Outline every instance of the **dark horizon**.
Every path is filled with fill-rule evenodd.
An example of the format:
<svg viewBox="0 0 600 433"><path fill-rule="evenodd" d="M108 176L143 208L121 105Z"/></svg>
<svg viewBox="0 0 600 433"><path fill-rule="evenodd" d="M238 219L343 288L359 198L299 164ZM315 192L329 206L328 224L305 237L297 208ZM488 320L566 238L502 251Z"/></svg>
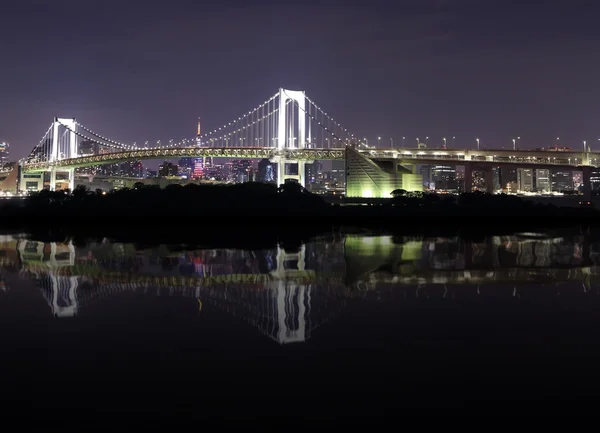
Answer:
<svg viewBox="0 0 600 433"><path fill-rule="evenodd" d="M40 140L54 117L73 117L105 136L126 143L188 138L194 137L197 118L201 116L204 131L215 129L264 101L281 87L301 90L357 135L388 144L391 136L398 148L404 135L406 147L427 135L431 146L441 146L443 137L456 137L456 147L475 148L475 137L481 137L481 147L510 147L514 137L520 136L521 148L549 147L557 143L578 149L586 139L592 150L600 150L600 129L596 127L600 101L600 92L595 85L598 62L594 55L600 34L595 21L600 6L588 0L557 1L541 6L534 0L478 1L408 0L356 2L286 2L285 6L254 1L200 2L177 0L167 3L88 1L83 9L75 0L19 0L3 4L4 23L0 30L0 51L5 55L0 73L0 140L12 144L12 160L24 157Z"/></svg>

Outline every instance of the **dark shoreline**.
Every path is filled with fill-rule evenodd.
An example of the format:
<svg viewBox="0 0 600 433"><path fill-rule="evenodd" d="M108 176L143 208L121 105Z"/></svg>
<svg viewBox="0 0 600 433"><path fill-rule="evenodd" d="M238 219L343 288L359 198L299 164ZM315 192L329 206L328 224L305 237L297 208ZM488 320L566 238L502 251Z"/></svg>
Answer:
<svg viewBox="0 0 600 433"><path fill-rule="evenodd" d="M83 242L88 239L103 239L147 245L166 244L175 246L202 247L270 248L277 244L297 246L318 236L332 237L353 233L377 233L395 236L438 236L443 237L460 236L466 239L479 239L492 235L509 235L519 232L556 232L600 237L600 212L589 206L561 208L553 205L532 204L514 196L484 194L477 192L450 197L431 194L408 194L401 190L391 198L363 205L340 206L330 204L294 183L277 186L267 184L248 183L228 186L171 186L164 189L149 187L113 191L108 193L77 188L72 193L46 190L33 194L23 201L13 202L0 208L0 232L29 233L32 238L59 241L69 238Z"/></svg>

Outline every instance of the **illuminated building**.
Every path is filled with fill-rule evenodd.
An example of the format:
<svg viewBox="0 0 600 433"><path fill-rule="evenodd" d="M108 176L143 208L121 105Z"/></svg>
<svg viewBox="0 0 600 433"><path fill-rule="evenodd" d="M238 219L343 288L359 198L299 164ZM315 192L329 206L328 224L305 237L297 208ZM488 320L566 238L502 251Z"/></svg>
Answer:
<svg viewBox="0 0 600 433"><path fill-rule="evenodd" d="M263 159L259 161L258 166L257 181L261 182L270 183L275 183L275 175L276 171L273 163L271 163L269 159Z"/></svg>
<svg viewBox="0 0 600 433"><path fill-rule="evenodd" d="M493 168L492 169L492 176L493 190L496 191L502 189L501 184L501 170L499 167L495 167Z"/></svg>
<svg viewBox="0 0 600 433"><path fill-rule="evenodd" d="M247 182L251 180L252 160L233 160L231 167L230 179L234 182L241 183Z"/></svg>
<svg viewBox="0 0 600 433"><path fill-rule="evenodd" d="M517 187L518 191L525 192L531 192L534 190L533 171L532 169L524 168L517 168Z"/></svg>
<svg viewBox="0 0 600 433"><path fill-rule="evenodd" d="M306 181L307 185L312 184L320 180L319 177L320 173L322 176L323 170L322 163L316 160L314 163L306 165Z"/></svg>
<svg viewBox="0 0 600 433"><path fill-rule="evenodd" d="M200 118L198 118L197 127L197 137L196 142L199 147L201 144L200 138L201 132L201 125Z"/></svg>
<svg viewBox="0 0 600 433"><path fill-rule="evenodd" d="M199 179L203 177L204 173L204 158L195 158L194 161L193 165L192 178L195 179Z"/></svg>
<svg viewBox="0 0 600 433"><path fill-rule="evenodd" d="M427 189L433 189L432 184L432 175L431 166L429 165L423 165L420 170L420 172L422 176L423 182L423 186Z"/></svg>
<svg viewBox="0 0 600 433"><path fill-rule="evenodd" d="M559 191L557 192L566 191L573 191L573 178L572 171L568 170L558 169L560 170L553 170L551 174L551 181L552 191Z"/></svg>
<svg viewBox="0 0 600 433"><path fill-rule="evenodd" d="M10 147L8 143L6 142L0 142L0 166L3 167L7 166L9 162L9 153Z"/></svg>
<svg viewBox="0 0 600 433"><path fill-rule="evenodd" d="M160 177L164 177L177 176L178 172L178 166L168 161L163 162L159 167L158 173Z"/></svg>
<svg viewBox="0 0 600 433"><path fill-rule="evenodd" d="M539 192L551 192L550 170L546 169L535 169L535 178L536 190Z"/></svg>
<svg viewBox="0 0 600 433"><path fill-rule="evenodd" d="M574 172L573 173L573 185L574 189L576 189L580 188L583 184L583 173L580 171L576 171Z"/></svg>
<svg viewBox="0 0 600 433"><path fill-rule="evenodd" d="M393 161L389 161L371 159L364 156L349 146L346 150L346 196L360 198L391 198L391 192L397 189L403 189L410 192L419 191L423 190L422 174L414 174L409 170Z"/></svg>

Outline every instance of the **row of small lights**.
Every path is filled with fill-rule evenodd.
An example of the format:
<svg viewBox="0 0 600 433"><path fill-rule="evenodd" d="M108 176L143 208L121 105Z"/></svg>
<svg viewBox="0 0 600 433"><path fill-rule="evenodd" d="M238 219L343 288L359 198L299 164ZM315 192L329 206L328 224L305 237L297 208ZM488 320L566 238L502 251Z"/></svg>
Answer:
<svg viewBox="0 0 600 433"><path fill-rule="evenodd" d="M210 142L219 141L219 140L226 139L226 137L230 137L235 134L239 133L254 125L258 122L260 122L273 115L277 112L279 111L279 109L275 109L274 111L253 122L238 129L222 136L216 138L212 138L208 141Z"/></svg>
<svg viewBox="0 0 600 433"><path fill-rule="evenodd" d="M241 116L236 120L234 120L210 132L200 136L198 138L202 139L203 138L207 138L210 136L219 132L235 123L236 123L246 118L259 110L264 107L272 101L279 95L277 93L257 107L252 110Z"/></svg>
<svg viewBox="0 0 600 433"><path fill-rule="evenodd" d="M126 150L139 150L140 148L134 142L133 146L118 142L95 132L83 125L79 123L78 124L83 130L97 137L107 143L101 143L95 139L91 139L80 134L75 131L71 131L83 138L92 141L97 144L108 147L113 147ZM275 99L279 94L277 93L260 105L237 119L225 125L199 137L200 139L208 137L246 118L264 107ZM276 113L279 109L276 109L272 112L243 127L217 138L211 138L211 142L221 140L243 131L259 122ZM307 96L306 98L308 101L338 127L344 131L348 132L346 128L339 124L311 100ZM160 146L160 140L158 148L166 147L167 148L178 147L192 140L184 139L178 143L171 143L167 146ZM323 128L334 138L339 141L343 141L326 127ZM43 137L37 147L41 146L52 128L52 125ZM308 114L311 119L321 126L324 126L313 115ZM67 126L63 125L66 129L71 130ZM354 137L353 133L351 136Z"/></svg>
<svg viewBox="0 0 600 433"><path fill-rule="evenodd" d="M323 114L338 127L344 131L344 132L348 133L348 130L345 128L331 117L322 109L313 102L310 98L306 97L306 98L309 102L311 104L316 108ZM350 135L353 139L354 135L355 134L351 134Z"/></svg>
<svg viewBox="0 0 600 433"><path fill-rule="evenodd" d="M319 121L310 113L307 113L306 110L303 110L308 116L326 131L335 139L343 143L343 140L338 137L331 131ZM346 132L348 132L346 128L343 127L338 123L319 107L307 97L305 96L308 101L324 115L330 120L337 126ZM355 137L352 133L350 137Z"/></svg>
<svg viewBox="0 0 600 433"><path fill-rule="evenodd" d="M276 98L278 94L276 94L257 107L241 116L236 120L230 122L210 132L198 137L200 139L209 137L210 136L233 124L245 119L249 116L258 111L264 107ZM129 145L117 142L109 138L95 132L84 126L85 125L77 124L87 132L101 139L102 140L127 150L136 150L141 149L136 145ZM167 146L156 146L160 148L165 147L170 148L179 146L193 140L194 139L184 139L178 143L171 143ZM248 125L229 134L230 136L234 133L239 132L251 125ZM262 120L269 115L267 115L257 121ZM217 140L223 137L221 137L212 140ZM252 125L256 123L257 122L253 122Z"/></svg>

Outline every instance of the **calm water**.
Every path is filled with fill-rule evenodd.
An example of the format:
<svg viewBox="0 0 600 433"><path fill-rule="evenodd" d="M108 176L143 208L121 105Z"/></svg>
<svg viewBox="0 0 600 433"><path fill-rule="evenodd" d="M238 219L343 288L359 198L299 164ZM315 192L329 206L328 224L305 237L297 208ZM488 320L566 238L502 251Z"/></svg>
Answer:
<svg viewBox="0 0 600 433"><path fill-rule="evenodd" d="M348 422L352 416L415 414L436 415L535 414L589 413L597 406L600 365L600 245L582 236L531 238L514 235L467 242L459 238L394 238L387 236L340 236L313 240L297 251L216 249L180 251L165 246L141 250L130 244L103 242L74 247L71 243L44 243L22 236L4 236L1 240L0 328L3 416L52 427L86 431L95 426L150 425L172 427L192 421L206 423L216 417L285 417L293 423L324 417Z"/></svg>

